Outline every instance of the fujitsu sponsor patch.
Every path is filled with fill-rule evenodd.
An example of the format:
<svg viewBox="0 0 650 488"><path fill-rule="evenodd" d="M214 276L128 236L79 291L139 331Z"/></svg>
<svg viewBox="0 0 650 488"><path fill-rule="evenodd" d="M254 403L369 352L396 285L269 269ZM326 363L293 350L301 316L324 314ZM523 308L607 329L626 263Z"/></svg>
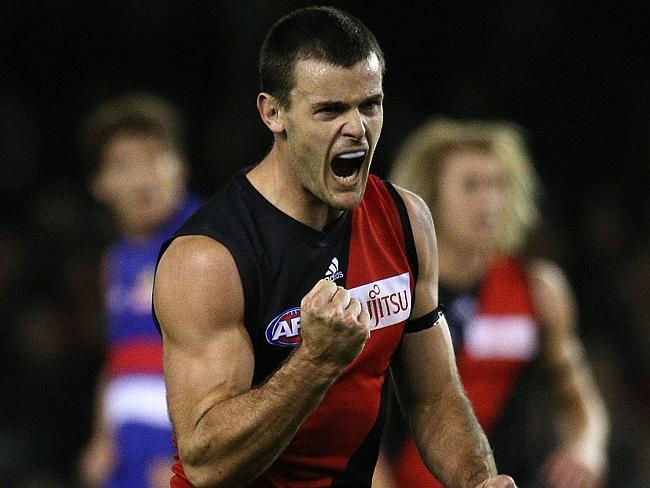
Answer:
<svg viewBox="0 0 650 488"><path fill-rule="evenodd" d="M412 300L410 288L410 277L409 272L356 287L349 290L351 296L359 300L363 308L368 311L371 321L371 331L394 325L407 320L410 316ZM277 315L268 325L265 332L267 342L273 345L288 347L295 347L301 343L300 330L300 307L293 307Z"/></svg>
<svg viewBox="0 0 650 488"><path fill-rule="evenodd" d="M397 324L408 319L411 311L410 273L406 272L402 274L350 289L351 296L358 299L370 315L371 323L371 330L378 329Z"/></svg>

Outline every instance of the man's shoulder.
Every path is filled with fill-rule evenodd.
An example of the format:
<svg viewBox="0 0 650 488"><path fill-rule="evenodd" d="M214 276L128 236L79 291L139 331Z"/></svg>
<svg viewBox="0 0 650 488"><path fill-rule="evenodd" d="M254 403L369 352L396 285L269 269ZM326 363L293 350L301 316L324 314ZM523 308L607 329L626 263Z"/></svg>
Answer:
<svg viewBox="0 0 650 488"><path fill-rule="evenodd" d="M154 313L164 335L179 338L209 334L220 324L241 323L240 317L243 313L243 297L242 286L235 262L229 250L216 240L199 235L177 237L169 246L161 258L157 268L153 291ZM194 324L191 328L186 327L187 322Z"/></svg>
<svg viewBox="0 0 650 488"><path fill-rule="evenodd" d="M180 263L202 273L207 270L210 275L214 273L219 274L222 263L231 261L230 253L225 246L217 241L206 236L200 235L187 235L178 237L169 246L161 260L161 265L164 260L174 263Z"/></svg>

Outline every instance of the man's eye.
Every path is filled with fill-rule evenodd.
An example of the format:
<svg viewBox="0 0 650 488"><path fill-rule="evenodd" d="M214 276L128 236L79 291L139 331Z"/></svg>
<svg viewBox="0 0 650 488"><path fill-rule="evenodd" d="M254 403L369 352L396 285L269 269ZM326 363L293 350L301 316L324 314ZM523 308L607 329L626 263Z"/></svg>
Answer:
<svg viewBox="0 0 650 488"><path fill-rule="evenodd" d="M380 105L381 106L380 102L376 101L371 101L373 102L368 102L361 105L361 110L365 112L373 112L379 109Z"/></svg>

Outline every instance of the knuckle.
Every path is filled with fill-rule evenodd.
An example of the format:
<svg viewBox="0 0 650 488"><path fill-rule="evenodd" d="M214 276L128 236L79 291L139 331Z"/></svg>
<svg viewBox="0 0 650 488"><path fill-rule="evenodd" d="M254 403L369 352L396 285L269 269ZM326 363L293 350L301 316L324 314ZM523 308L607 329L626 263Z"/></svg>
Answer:
<svg viewBox="0 0 650 488"><path fill-rule="evenodd" d="M314 309L315 309L314 305L314 301L311 297L306 297L301 300L300 309L301 307L301 315L306 314L312 314Z"/></svg>
<svg viewBox="0 0 650 488"><path fill-rule="evenodd" d="M348 301L349 299L350 294L348 290L342 287L338 286L336 290L336 294L343 300L344 300Z"/></svg>
<svg viewBox="0 0 650 488"><path fill-rule="evenodd" d="M349 322L348 315L345 310L341 307L336 307L338 308L334 309L331 315L332 321L343 325L349 325Z"/></svg>
<svg viewBox="0 0 650 488"><path fill-rule="evenodd" d="M363 323L369 327L370 323L370 317L369 313L366 309L362 309L362 310L359 316L359 320Z"/></svg>

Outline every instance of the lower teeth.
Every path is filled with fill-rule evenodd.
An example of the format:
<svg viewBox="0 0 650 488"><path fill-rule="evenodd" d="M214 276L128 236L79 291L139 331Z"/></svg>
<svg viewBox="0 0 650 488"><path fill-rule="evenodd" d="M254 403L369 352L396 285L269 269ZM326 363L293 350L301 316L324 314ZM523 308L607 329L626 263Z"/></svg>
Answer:
<svg viewBox="0 0 650 488"><path fill-rule="evenodd" d="M358 170L355 169L352 174L344 176L338 175L335 174L336 178L337 178L343 181L351 181L356 177Z"/></svg>

